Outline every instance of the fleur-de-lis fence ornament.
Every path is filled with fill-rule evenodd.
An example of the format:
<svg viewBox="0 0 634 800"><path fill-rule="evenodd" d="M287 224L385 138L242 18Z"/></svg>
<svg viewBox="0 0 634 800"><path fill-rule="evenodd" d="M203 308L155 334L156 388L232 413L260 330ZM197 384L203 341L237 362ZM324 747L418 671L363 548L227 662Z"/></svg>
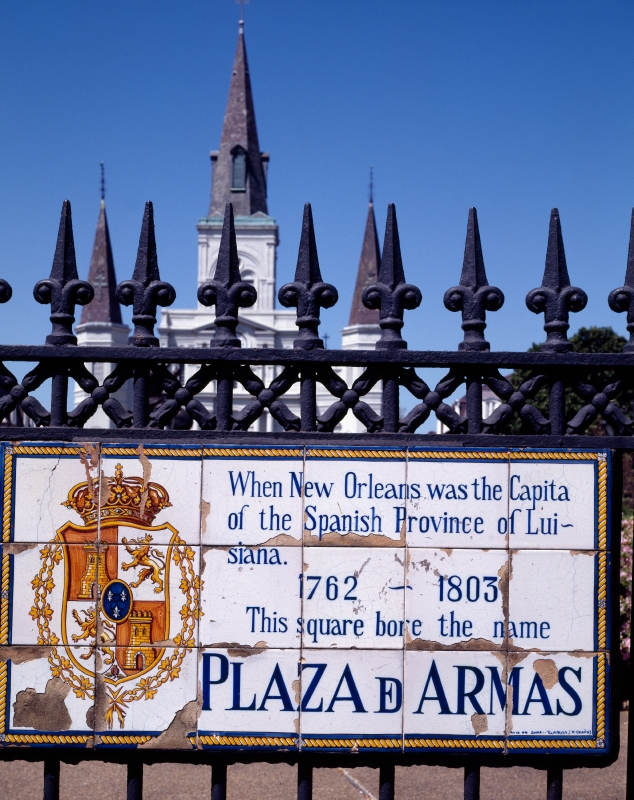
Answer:
<svg viewBox="0 0 634 800"><path fill-rule="evenodd" d="M405 282L396 214L394 204L388 204L386 229L377 283L367 286L362 293L362 302L368 309L380 309L380 319L379 324L382 331L381 337L375 345L376 349L407 348L407 342L402 339L401 332L404 323L403 316L405 309L412 310L418 307L422 300L422 295L418 287Z"/></svg>
<svg viewBox="0 0 634 800"><path fill-rule="evenodd" d="M526 297L526 306L534 313L544 313L545 320L544 329L548 336L540 348L545 351L568 352L573 347L566 337L569 326L569 312L578 312L584 309L587 303L587 295L581 288L570 286L564 248L559 213L555 207L551 212L548 243L544 275L541 286L530 291Z"/></svg>
<svg viewBox="0 0 634 800"><path fill-rule="evenodd" d="M79 280L76 263L70 202L66 199L63 203L54 259L49 279L40 280L35 286L33 293L37 302L51 305L51 315L52 331L46 338L46 343L53 345L77 345L77 339L71 328L75 320L74 312L76 304L85 305L92 301L94 294L93 288L87 281Z"/></svg>
<svg viewBox="0 0 634 800"><path fill-rule="evenodd" d="M469 211L463 266L459 285L447 290L444 296L444 306L452 312L462 311L462 328L465 332L463 341L458 346L460 350L489 351L490 347L483 334L486 324L486 311L498 311L504 303L504 295L501 290L488 284L483 257L476 209L472 207Z"/></svg>
<svg viewBox="0 0 634 800"><path fill-rule="evenodd" d="M165 307L171 305L176 297L176 292L171 284L161 280L158 265L153 212L153 203L146 202L135 266L132 279L120 283L116 290L116 298L122 304L127 306L132 305L134 330L128 340L130 345L146 347L159 345L159 341L153 332L156 321L157 306Z"/></svg>
<svg viewBox="0 0 634 800"><path fill-rule="evenodd" d="M335 305L338 299L337 289L331 284L323 282L318 259L311 206L308 202L304 207L301 237L294 282L283 285L279 290L278 298L283 307L297 307L296 325L299 329L298 338L294 340L294 348L311 350L316 348L323 349L324 343L317 333L320 322L320 307L329 308Z"/></svg>
<svg viewBox="0 0 634 800"><path fill-rule="evenodd" d="M236 334L238 322L238 309L252 307L257 299L257 292L254 286L241 279L234 223L233 207L231 203L226 204L217 264L213 279L204 283L199 287L197 295L200 303L205 306L216 305L216 315L215 319L216 333L210 344L213 347L240 347L241 343Z"/></svg>
<svg viewBox="0 0 634 800"><path fill-rule="evenodd" d="M627 312L627 329L630 334L630 338L623 348L623 352L630 352L634 351L634 208L632 214L627 263L624 286L614 290L609 295L608 302L611 309L616 312Z"/></svg>

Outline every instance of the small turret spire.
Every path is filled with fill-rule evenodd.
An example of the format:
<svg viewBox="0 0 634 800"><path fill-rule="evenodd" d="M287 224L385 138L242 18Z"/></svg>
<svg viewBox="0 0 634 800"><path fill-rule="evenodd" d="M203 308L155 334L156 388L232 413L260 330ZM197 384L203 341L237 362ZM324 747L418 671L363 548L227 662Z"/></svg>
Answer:
<svg viewBox="0 0 634 800"><path fill-rule="evenodd" d="M363 305L362 298L363 292L366 287L377 282L379 267L381 259L373 203L373 171L371 166L370 171L369 204L365 230L349 321L348 325L371 324L379 324L379 311L375 309L370 309Z"/></svg>
<svg viewBox="0 0 634 800"><path fill-rule="evenodd" d="M94 287L95 293L91 303L83 307L80 323L98 322L122 325L121 308L115 297L117 282L105 205L105 176L104 161L99 166L101 171L100 188L101 200L97 226L89 269L88 282Z"/></svg>

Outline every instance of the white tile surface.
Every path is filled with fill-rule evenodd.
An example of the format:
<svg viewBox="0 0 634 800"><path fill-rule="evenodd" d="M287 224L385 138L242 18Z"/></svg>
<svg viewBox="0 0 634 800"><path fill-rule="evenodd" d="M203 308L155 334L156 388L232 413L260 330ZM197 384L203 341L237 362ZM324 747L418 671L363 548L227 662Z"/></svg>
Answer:
<svg viewBox="0 0 634 800"><path fill-rule="evenodd" d="M513 458L510 463L509 544L511 548L548 549L594 549L596 545L596 461L517 460Z"/></svg>
<svg viewBox="0 0 634 800"><path fill-rule="evenodd" d="M505 736L505 717L506 687L504 681L506 654L479 651L467 652L417 652L407 651L405 655L405 673L406 689L404 707L404 728L406 736L443 736L468 737Z"/></svg>
<svg viewBox="0 0 634 800"><path fill-rule="evenodd" d="M302 567L301 548L297 547L227 547L223 548L206 548L203 557L204 570L202 576L205 586L202 596L201 641L206 646L220 646L223 642L253 646L300 648L301 640L298 621L301 616L300 579Z"/></svg>
<svg viewBox="0 0 634 800"><path fill-rule="evenodd" d="M596 648L594 632L597 603L597 554L590 551L579 552L543 550L521 550L511 552L511 578L509 586L509 634L514 647L558 651L582 650L591 652Z"/></svg>
<svg viewBox="0 0 634 800"><path fill-rule="evenodd" d="M305 654L302 666L302 699L301 730L303 738L312 737L345 738L351 736L402 736L402 702L403 656L402 651L379 650L355 651L321 650Z"/></svg>
<svg viewBox="0 0 634 800"><path fill-rule="evenodd" d="M303 600L303 647L308 648L363 648L398 649L403 647L404 633L405 556L401 548L304 548Z"/></svg>
<svg viewBox="0 0 634 800"><path fill-rule="evenodd" d="M297 650L271 650L252 651L236 649L204 648L201 652L200 679L201 685L201 707L198 726L200 735L245 732L249 735L268 734L296 737L299 730L299 654Z"/></svg>
<svg viewBox="0 0 634 800"><path fill-rule="evenodd" d="M503 631L504 611L503 602L508 570L508 553L504 550L439 550L410 548L407 575L406 608L408 639L429 649L436 645L447 646L461 645L490 649L492 645L502 646L504 637Z"/></svg>
<svg viewBox="0 0 634 800"><path fill-rule="evenodd" d="M411 498L408 505L407 540L409 546L417 547L456 548L503 548L507 547L506 524L508 509L508 462L504 459L461 461L454 459L422 460L415 458L408 458L408 479L412 487Z"/></svg>
<svg viewBox="0 0 634 800"><path fill-rule="evenodd" d="M256 458L237 458L215 457L206 455L203 462L203 508L202 543L206 545L290 545L301 540L303 458L280 458L263 456Z"/></svg>
<svg viewBox="0 0 634 800"><path fill-rule="evenodd" d="M407 497L406 462L404 457L370 460L355 458L317 457L308 450L306 459L304 493L304 540L306 545L339 546L343 545L372 546L403 546Z"/></svg>

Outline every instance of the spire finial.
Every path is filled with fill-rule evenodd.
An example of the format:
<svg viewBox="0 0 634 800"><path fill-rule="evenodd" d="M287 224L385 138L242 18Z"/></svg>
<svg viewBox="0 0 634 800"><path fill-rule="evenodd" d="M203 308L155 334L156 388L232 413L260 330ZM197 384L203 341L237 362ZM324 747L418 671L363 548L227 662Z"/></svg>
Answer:
<svg viewBox="0 0 634 800"><path fill-rule="evenodd" d="M104 161L100 162L101 176L101 200L102 206L105 205L105 172Z"/></svg>
<svg viewBox="0 0 634 800"><path fill-rule="evenodd" d="M373 166L370 166L370 174L369 195L369 203L373 205Z"/></svg>
<svg viewBox="0 0 634 800"><path fill-rule="evenodd" d="M250 0L234 0L234 3L240 5L239 33L243 33L244 23L244 5L249 4Z"/></svg>

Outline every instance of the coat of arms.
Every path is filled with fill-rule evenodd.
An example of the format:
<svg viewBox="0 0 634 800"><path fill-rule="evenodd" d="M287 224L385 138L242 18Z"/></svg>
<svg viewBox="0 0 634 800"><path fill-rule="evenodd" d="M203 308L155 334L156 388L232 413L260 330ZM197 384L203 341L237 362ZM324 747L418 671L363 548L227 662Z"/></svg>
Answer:
<svg viewBox="0 0 634 800"><path fill-rule="evenodd" d="M95 481L74 485L63 504L83 517L83 527L69 520L57 531L55 536L40 552L42 566L32 582L36 598L30 613L38 625L38 644L51 645L50 663L52 675L66 681L78 697L93 699L103 710L103 723L111 729L115 721L124 729L127 706L136 700L153 698L162 685L178 677L185 654L195 646L195 627L199 614L199 592L201 583L194 566L194 549L185 543L171 524L152 525L157 514L171 505L167 491L161 485L135 477L124 477L121 464L116 465L114 477L102 479L106 487ZM49 604L51 590L60 582L64 584L61 614ZM170 602L180 602L178 631L170 631ZM171 583L181 595L170 598L170 572L173 568L179 571L179 580Z"/></svg>

